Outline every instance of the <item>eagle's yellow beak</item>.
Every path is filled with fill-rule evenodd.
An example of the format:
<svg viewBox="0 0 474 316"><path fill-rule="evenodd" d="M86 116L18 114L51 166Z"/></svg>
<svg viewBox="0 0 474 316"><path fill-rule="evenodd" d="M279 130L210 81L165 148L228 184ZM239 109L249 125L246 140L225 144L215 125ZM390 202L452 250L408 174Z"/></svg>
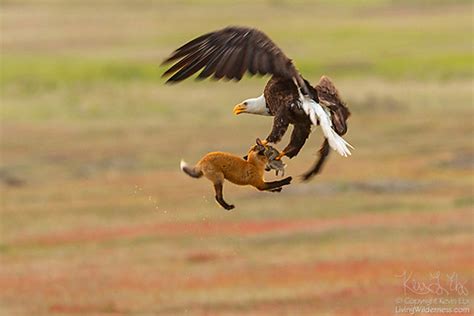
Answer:
<svg viewBox="0 0 474 316"><path fill-rule="evenodd" d="M241 104L238 104L234 107L233 112L236 115L243 113L245 113L247 109L246 105L243 103L239 103Z"/></svg>

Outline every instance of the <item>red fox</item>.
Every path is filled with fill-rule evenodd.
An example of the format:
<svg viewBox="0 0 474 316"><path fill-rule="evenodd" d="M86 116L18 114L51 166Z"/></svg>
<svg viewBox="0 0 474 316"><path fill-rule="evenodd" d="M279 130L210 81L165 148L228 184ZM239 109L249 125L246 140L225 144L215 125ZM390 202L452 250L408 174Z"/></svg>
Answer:
<svg viewBox="0 0 474 316"><path fill-rule="evenodd" d="M265 168L268 162L268 159L264 152L270 147L263 144L261 140L257 138L256 145L250 147L246 161L242 158L228 153L218 152L212 152L207 154L193 167L188 166L182 159L181 164L181 170L193 178L199 178L204 175L207 178L214 184L215 194L215 199L221 206L227 210L233 209L235 205L230 205L223 199L223 184L225 179L237 185L251 185L261 191L281 192L283 186L291 183L292 177L288 177L278 181L265 182L263 178Z"/></svg>

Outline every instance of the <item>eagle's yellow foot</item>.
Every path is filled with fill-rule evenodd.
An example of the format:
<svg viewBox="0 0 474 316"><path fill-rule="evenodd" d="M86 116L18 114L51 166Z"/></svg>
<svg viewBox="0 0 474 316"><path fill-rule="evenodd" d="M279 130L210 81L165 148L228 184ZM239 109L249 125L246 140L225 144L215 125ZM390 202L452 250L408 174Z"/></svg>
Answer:
<svg viewBox="0 0 474 316"><path fill-rule="evenodd" d="M274 160L281 160L281 158L283 158L286 154L286 152L285 151L281 151L279 154Z"/></svg>
<svg viewBox="0 0 474 316"><path fill-rule="evenodd" d="M266 146L268 143L269 142L265 139L263 140L261 140L262 145Z"/></svg>

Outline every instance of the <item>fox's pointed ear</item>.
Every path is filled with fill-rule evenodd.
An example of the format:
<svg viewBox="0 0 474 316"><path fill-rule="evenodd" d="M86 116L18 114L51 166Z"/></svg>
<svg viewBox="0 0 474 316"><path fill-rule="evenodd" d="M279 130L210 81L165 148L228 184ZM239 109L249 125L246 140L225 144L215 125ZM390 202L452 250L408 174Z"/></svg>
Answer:
<svg viewBox="0 0 474 316"><path fill-rule="evenodd" d="M263 146L262 142L261 142L260 138L257 138L256 140L256 144L262 146Z"/></svg>

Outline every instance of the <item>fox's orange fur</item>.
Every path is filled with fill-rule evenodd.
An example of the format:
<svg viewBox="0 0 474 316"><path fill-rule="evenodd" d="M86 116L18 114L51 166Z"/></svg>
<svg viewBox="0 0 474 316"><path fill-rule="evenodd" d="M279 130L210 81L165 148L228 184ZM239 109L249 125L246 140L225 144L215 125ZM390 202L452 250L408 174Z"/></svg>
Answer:
<svg viewBox="0 0 474 316"><path fill-rule="evenodd" d="M266 146L257 138L257 144L250 149L246 161L242 158L228 153L220 152L212 152L205 155L194 167L188 167L184 161L181 162L181 169L190 176L195 178L199 178L204 175L207 178L214 184L216 195L216 201L223 207L228 210L233 209L235 205L229 205L224 201L222 191L223 184L225 179L237 185L250 185L262 191L266 190L274 192L280 192L282 186L290 184L292 178L288 177L279 181L265 182L263 177L265 167L269 159L265 155Z"/></svg>

